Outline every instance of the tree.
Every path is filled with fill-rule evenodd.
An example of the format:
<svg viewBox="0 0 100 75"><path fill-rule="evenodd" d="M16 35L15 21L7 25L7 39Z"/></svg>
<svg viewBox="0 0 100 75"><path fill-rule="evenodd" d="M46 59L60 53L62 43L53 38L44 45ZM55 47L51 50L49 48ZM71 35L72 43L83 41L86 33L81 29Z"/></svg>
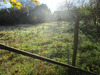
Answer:
<svg viewBox="0 0 100 75"><path fill-rule="evenodd" d="M10 2L12 7L16 6L19 10L22 6L21 3L16 0L9 0L9 2ZM37 5L39 5L39 2L36 0L31 0L31 2L33 2ZM5 0L2 1L6 4L8 2Z"/></svg>
<svg viewBox="0 0 100 75"><path fill-rule="evenodd" d="M74 47L72 61L72 65L75 66L76 57L77 53L78 45L78 30L79 24L80 18L79 20L80 17L78 16L81 16L80 13L84 8L86 9L84 2L86 0L82 1L82 3L81 4L79 9L79 7L75 9L76 13L75 16L76 14L75 19L74 32ZM89 0L89 4L88 2L89 6L89 9L86 10L88 10L88 14L86 12L86 18L88 15L88 20L89 18L91 21L91 17L94 18L93 21L94 21L94 25L96 25L97 34L99 32L98 29L99 31L98 27L99 29L98 22L98 18L100 17L99 12L100 14L100 0ZM91 22L89 20L86 21ZM80 1L81 0L79 0L79 1ZM82 10L81 11L81 9L82 9Z"/></svg>
<svg viewBox="0 0 100 75"><path fill-rule="evenodd" d="M100 18L100 13L99 15L100 11L100 0L90 0L88 4L86 4L82 7L81 8L79 14L80 12L80 18L83 23L81 27L82 31L85 31L85 34L89 35L88 34L92 36L93 37L95 37L98 41L98 39L100 36L99 32L100 34L100 24L99 26ZM90 26L92 28L90 31Z"/></svg>

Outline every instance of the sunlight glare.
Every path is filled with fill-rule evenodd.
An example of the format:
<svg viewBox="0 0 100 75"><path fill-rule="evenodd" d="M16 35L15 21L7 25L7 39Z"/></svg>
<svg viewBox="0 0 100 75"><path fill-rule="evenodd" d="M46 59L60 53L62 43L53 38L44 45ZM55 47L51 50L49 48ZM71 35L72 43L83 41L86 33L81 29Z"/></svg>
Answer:
<svg viewBox="0 0 100 75"><path fill-rule="evenodd" d="M56 10L58 5L59 5L65 1L65 0L38 0L41 4L43 4L41 3L47 4L48 8L50 8L51 12L57 11ZM66 0L68 1L69 1L71 0Z"/></svg>

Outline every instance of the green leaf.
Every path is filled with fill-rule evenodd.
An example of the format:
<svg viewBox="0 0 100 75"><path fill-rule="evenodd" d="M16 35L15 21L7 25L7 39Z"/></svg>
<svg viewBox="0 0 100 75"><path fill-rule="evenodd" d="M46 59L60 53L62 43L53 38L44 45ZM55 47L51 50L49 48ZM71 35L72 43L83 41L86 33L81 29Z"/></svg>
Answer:
<svg viewBox="0 0 100 75"><path fill-rule="evenodd" d="M87 67L87 70L90 71L89 67Z"/></svg>

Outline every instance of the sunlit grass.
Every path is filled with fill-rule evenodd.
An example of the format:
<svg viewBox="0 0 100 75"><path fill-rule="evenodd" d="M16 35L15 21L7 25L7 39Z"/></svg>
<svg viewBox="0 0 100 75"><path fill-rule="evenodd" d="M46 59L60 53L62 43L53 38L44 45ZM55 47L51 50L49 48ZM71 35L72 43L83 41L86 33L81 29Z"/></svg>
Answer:
<svg viewBox="0 0 100 75"><path fill-rule="evenodd" d="M71 65L72 60L73 44L73 26L66 22L54 22L52 23L44 23L37 25L22 25L14 26L0 27L0 35L0 43L2 43L8 46L9 46L26 51L33 53L50 58L58 61L61 62L68 64L68 49L69 51L69 64ZM57 75L67 73L66 68L49 63L40 60L34 59L36 58L31 58L18 54L4 50L0 50L0 74L9 75L17 74L20 75L20 74L25 75L45 75L43 74L50 75ZM88 40L86 36L82 34L80 34L79 38L80 36L79 42L80 42L83 44L78 47L83 49L82 50L86 47L84 44L88 44L90 41L86 43L86 42L82 41L82 39L86 39L84 40L87 41ZM79 64L80 62L80 58L82 58L82 60L85 56L82 52L82 56L80 53L81 53L79 49L78 54L77 63ZM83 65L83 70L85 67L87 68L86 64L84 67ZM76 65L80 67L82 66L81 65ZM89 55L88 53L87 57ZM89 47L88 49L90 49ZM98 49L100 49L99 47ZM83 58L82 57L83 55ZM97 68L98 70L98 67Z"/></svg>

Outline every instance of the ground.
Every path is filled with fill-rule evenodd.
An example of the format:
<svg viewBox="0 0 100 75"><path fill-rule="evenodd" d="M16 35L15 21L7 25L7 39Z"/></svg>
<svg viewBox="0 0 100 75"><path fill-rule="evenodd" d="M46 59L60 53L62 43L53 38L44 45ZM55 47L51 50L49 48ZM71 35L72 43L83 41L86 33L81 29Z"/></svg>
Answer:
<svg viewBox="0 0 100 75"><path fill-rule="evenodd" d="M43 23L35 25L25 24L27 25L22 25L22 24L14 26L0 26L0 43L2 43L8 46L9 46L26 51L53 59L54 60L65 63L66 64L70 64L71 66L72 61L73 43L73 24L65 22L54 22L50 23ZM68 73L68 68L63 67L49 63L33 58L28 57L5 50L0 50L0 74L7 75L21 75L19 74L28 75L60 75L64 75ZM99 61L100 55L99 57L100 46L99 48L100 43L97 42L93 44L94 43L90 41L88 37L86 37L80 30L79 33L79 49L77 55L77 61L76 66L83 69L99 73L100 69L99 67L100 63L99 64L100 60Z"/></svg>

